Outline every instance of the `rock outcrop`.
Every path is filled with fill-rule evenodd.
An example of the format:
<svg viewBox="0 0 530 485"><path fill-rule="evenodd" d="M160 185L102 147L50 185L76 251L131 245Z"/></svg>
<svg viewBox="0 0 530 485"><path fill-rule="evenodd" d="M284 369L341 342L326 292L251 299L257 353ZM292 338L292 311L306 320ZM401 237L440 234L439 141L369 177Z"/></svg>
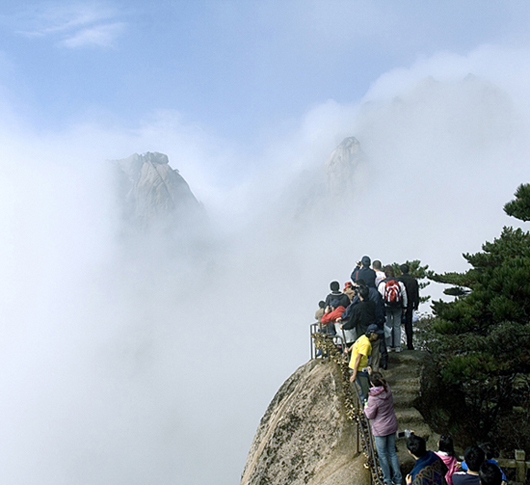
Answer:
<svg viewBox="0 0 530 485"><path fill-rule="evenodd" d="M315 359L300 367L282 386L269 406L256 432L242 477L241 485L344 485L353 483L361 485L370 483L369 471L365 467L366 459L357 438L357 422L349 420L346 414L344 380L339 366L328 359ZM416 408L420 397L420 375L425 366L427 355L419 351L405 351L389 355L389 370L384 372L393 394L395 411L400 431L408 429L427 439L428 448L436 450L439 437L429 426ZM397 439L396 444L402 473L405 477L414 465L414 460L406 448L406 439Z"/></svg>
<svg viewBox="0 0 530 485"><path fill-rule="evenodd" d="M261 421L253 441L242 477L241 485L291 484L324 485L368 484L370 480L369 472L364 466L364 457L357 448L356 431L356 424L347 418L344 402L343 383L339 367L331 361L318 359L309 362L297 370L283 385L274 397Z"/></svg>
<svg viewBox="0 0 530 485"><path fill-rule="evenodd" d="M361 148L360 142L354 136L346 138L332 151L323 164L316 168L303 172L292 184L284 200L287 208L282 211L291 228L293 223L304 229L316 225L321 229L322 221L329 223L333 220L344 224L345 210L339 210L339 208L352 204L361 197L365 188L368 174L368 167L367 160Z"/></svg>
<svg viewBox="0 0 530 485"><path fill-rule="evenodd" d="M331 154L325 163L327 192L342 197L346 194L352 194L354 190L355 174L363 160L363 156L359 141L354 137L347 137L341 143Z"/></svg>
<svg viewBox="0 0 530 485"><path fill-rule="evenodd" d="M118 189L124 218L130 225L140 229L147 229L156 225L170 227L175 224L204 221L205 217L202 207L192 193L187 183L177 170L170 167L167 155L155 152L148 152L142 155L134 154L127 158L113 161L118 170Z"/></svg>

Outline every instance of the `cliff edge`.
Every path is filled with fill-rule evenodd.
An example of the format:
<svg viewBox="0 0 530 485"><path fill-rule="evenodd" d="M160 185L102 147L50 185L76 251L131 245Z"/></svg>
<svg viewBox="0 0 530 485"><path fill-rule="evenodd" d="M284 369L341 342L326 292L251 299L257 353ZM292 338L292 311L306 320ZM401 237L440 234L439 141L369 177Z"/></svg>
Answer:
<svg viewBox="0 0 530 485"><path fill-rule="evenodd" d="M370 483L370 473L364 466L365 459L358 447L357 440L356 423L347 418L344 402L343 382L339 367L331 361L318 359L313 360L302 366L284 383L273 399L261 421L251 446L241 480L241 485L303 484L308 485L350 485L354 483L361 485Z"/></svg>

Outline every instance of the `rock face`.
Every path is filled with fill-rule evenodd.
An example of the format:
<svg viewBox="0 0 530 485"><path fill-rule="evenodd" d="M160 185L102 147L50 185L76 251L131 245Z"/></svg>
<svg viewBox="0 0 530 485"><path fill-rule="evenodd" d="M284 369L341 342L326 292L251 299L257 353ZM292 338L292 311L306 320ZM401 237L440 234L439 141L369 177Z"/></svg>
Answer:
<svg viewBox="0 0 530 485"><path fill-rule="evenodd" d="M368 164L359 142L354 136L346 138L334 149L321 166L302 173L293 183L288 191L289 203L293 214L284 211L285 217L289 224L297 224L301 227L310 227L315 224L321 226L324 220L326 224L334 220L344 223L346 210L337 210L347 204L351 205L363 195L368 174Z"/></svg>
<svg viewBox="0 0 530 485"><path fill-rule="evenodd" d="M272 401L261 421L253 441L242 477L241 485L271 485L276 484L335 485L368 484L370 480L368 470L364 468L364 456L357 451L356 432L356 424L347 418L344 403L344 391L339 368L332 362L319 359L311 361L298 369L282 386Z"/></svg>
<svg viewBox="0 0 530 485"><path fill-rule="evenodd" d="M330 194L336 194L339 196L352 193L354 187L355 173L363 160L363 156L359 141L354 137L349 137L344 139L341 143L331 154L325 163L327 191Z"/></svg>
<svg viewBox="0 0 530 485"><path fill-rule="evenodd" d="M142 155L134 154L127 158L113 161L118 170L118 186L124 219L133 226L142 229L146 229L155 225L168 225L177 224L185 220L204 219L204 212L201 206L192 193L188 185L178 171L170 167L167 155L155 152L148 152Z"/></svg>

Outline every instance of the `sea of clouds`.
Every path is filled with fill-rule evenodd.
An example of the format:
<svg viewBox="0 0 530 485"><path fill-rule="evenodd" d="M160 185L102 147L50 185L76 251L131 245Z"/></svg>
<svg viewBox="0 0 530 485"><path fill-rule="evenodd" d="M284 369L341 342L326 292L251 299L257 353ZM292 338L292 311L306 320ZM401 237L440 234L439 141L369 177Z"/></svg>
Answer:
<svg viewBox="0 0 530 485"><path fill-rule="evenodd" d="M309 327L319 300L326 296L330 280L347 281L354 264L365 253L386 263L418 259L438 272L466 270L462 253L479 251L482 243L499 235L502 226L516 223L501 210L520 183L528 182L530 99L527 51L483 47L465 55L442 54L384 74L357 104L343 105L331 100L309 110L303 118L272 135L256 154L182 121L178 114L162 111L133 131L87 122L60 133L37 132L10 113L0 126L3 149L0 183L1 251L0 398L0 482L12 484L147 484L226 485L238 482L256 426L275 392L289 375L309 358ZM184 260L163 241L125 241L120 236L120 220L108 160L148 151L165 152L209 213L211 227L208 246ZM308 194L324 177L324 161L345 136L356 136L366 157L354 194Z"/></svg>

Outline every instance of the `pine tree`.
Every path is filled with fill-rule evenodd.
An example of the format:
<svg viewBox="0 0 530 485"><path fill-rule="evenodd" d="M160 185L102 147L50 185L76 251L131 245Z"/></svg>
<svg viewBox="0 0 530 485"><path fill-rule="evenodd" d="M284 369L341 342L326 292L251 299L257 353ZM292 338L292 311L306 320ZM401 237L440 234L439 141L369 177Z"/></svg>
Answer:
<svg viewBox="0 0 530 485"><path fill-rule="evenodd" d="M514 406L522 404L518 386L522 379L527 383L530 363L530 233L519 229L504 227L500 237L484 244L480 253L463 255L472 268L463 273L429 274L429 279L453 286L445 292L456 297L452 302L433 301L434 318L431 324L432 334L428 345L436 361L444 391L441 399L447 408L447 421L456 429L464 430L464 434L479 440L490 438L500 418L511 412ZM530 221L530 183L517 188L516 198L503 207L507 214L524 221Z"/></svg>

